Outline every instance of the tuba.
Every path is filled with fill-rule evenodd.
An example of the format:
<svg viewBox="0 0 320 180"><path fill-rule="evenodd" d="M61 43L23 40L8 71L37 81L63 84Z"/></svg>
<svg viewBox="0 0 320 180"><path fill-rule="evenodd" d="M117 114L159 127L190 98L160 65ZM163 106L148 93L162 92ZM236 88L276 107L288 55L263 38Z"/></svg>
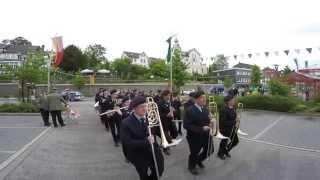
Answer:
<svg viewBox="0 0 320 180"><path fill-rule="evenodd" d="M173 139L172 142L173 143L168 143L167 139L166 139L165 135L161 121L159 113L157 104L154 101L152 97L147 97L147 111L148 127L150 128L155 127L159 127L160 131L161 141L161 145L163 148L167 148L169 147L178 145L182 140L182 138L177 140Z"/></svg>

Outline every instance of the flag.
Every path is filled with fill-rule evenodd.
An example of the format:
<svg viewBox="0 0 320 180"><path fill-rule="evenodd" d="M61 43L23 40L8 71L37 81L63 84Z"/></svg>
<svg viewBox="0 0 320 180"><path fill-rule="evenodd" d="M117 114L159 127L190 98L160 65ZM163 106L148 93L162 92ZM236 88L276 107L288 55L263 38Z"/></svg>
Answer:
<svg viewBox="0 0 320 180"><path fill-rule="evenodd" d="M300 49L295 49L294 52L295 50L296 54L300 54Z"/></svg>
<svg viewBox="0 0 320 180"><path fill-rule="evenodd" d="M168 63L170 63L171 59L171 52L172 54L171 49L172 49L171 44L172 36L168 38L166 42L168 43L168 48L167 57L166 58Z"/></svg>
<svg viewBox="0 0 320 180"><path fill-rule="evenodd" d="M265 56L268 57L269 56L269 52L265 52Z"/></svg>
<svg viewBox="0 0 320 180"><path fill-rule="evenodd" d="M52 38L53 46L53 47L55 51L54 61L53 63L55 67L58 67L61 63L63 59L64 50L63 47L63 43L62 38L61 36L57 36Z"/></svg>
<svg viewBox="0 0 320 180"><path fill-rule="evenodd" d="M306 49L311 55L312 49L312 48L306 48Z"/></svg>
<svg viewBox="0 0 320 180"><path fill-rule="evenodd" d="M252 56L252 54L248 54L248 57L251 58Z"/></svg>
<svg viewBox="0 0 320 180"><path fill-rule="evenodd" d="M234 59L236 60L237 59L237 55L234 55Z"/></svg>
<svg viewBox="0 0 320 180"><path fill-rule="evenodd" d="M284 50L284 52L288 57L289 51L289 50Z"/></svg>
<svg viewBox="0 0 320 180"><path fill-rule="evenodd" d="M274 51L274 53L277 57L279 55L279 51Z"/></svg>

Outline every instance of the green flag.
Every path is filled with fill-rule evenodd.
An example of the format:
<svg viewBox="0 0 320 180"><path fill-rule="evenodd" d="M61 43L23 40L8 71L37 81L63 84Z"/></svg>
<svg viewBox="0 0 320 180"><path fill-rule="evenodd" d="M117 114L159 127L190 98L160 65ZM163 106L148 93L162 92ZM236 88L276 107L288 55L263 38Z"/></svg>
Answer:
<svg viewBox="0 0 320 180"><path fill-rule="evenodd" d="M171 43L172 37L169 37L166 42L169 44L168 47L168 51L166 59L169 64L171 60Z"/></svg>

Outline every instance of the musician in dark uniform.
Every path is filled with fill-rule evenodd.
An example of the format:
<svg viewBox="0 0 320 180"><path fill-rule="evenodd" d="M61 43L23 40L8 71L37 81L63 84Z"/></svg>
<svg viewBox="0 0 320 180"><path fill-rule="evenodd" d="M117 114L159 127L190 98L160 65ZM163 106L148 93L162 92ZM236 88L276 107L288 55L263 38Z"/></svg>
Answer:
<svg viewBox="0 0 320 180"><path fill-rule="evenodd" d="M185 103L184 104L184 108L185 110L189 108L187 107L189 107L193 105L195 100L194 99L194 94L196 93L192 92L189 94L189 100Z"/></svg>
<svg viewBox="0 0 320 180"><path fill-rule="evenodd" d="M209 112L207 108L205 108L206 102L205 95L203 91L199 91L194 94L195 103L189 107L186 111L184 118L184 127L187 132L187 140L189 145L190 151L189 159L188 164L188 168L191 173L195 175L199 174L197 167L198 165L202 170L205 166L201 163L207 158L208 152L208 141L210 129L210 123Z"/></svg>
<svg viewBox="0 0 320 180"><path fill-rule="evenodd" d="M228 144L228 139L223 139L221 140L219 149L218 156L220 159L224 159L227 157L231 157L229 153L233 147L237 145L239 141L237 133L232 131L235 125L237 116L236 112L235 103L235 98L231 93L224 98L225 105L220 109L219 118L219 122L220 130L223 135L227 137L230 137L234 135L232 142Z"/></svg>
<svg viewBox="0 0 320 180"><path fill-rule="evenodd" d="M154 151L158 167L159 176L161 176L164 170L164 159L160 149L158 145L155 141L153 136L149 134L148 129L148 123L146 119L147 106L145 97L137 96L132 101L130 104L130 109L133 109L133 112L122 122L121 131L121 140L123 145L127 151L127 157L130 162L134 165L138 173L141 180L157 180L156 172L151 145L151 142L154 146ZM150 174L147 172L150 171Z"/></svg>
<svg viewBox="0 0 320 180"><path fill-rule="evenodd" d="M101 96L99 97L99 101L100 113L103 113L111 109L113 109L113 107L111 107L111 100L106 89L105 88L102 92ZM101 122L105 124L105 127L108 132L110 128L108 120L108 115L106 114L101 116L100 115L101 121Z"/></svg>
<svg viewBox="0 0 320 180"><path fill-rule="evenodd" d="M161 92L163 92L159 89L158 88L157 94L154 96L154 100L157 104L161 99Z"/></svg>
<svg viewBox="0 0 320 180"><path fill-rule="evenodd" d="M129 109L130 101L129 97L124 97L122 100L122 102L120 106L121 108L121 118L120 129L121 131L122 121L124 121L130 114L131 110ZM128 158L127 151L126 147L123 145L122 144L123 153L126 159L126 162L129 162Z"/></svg>
<svg viewBox="0 0 320 180"><path fill-rule="evenodd" d="M121 112L119 106L116 102L116 100L118 97L118 91L115 89L114 89L110 91L110 97L111 101L109 105L109 109L106 111L115 110L115 112L110 113L106 116L108 116L108 120L111 132L114 142L115 146L117 147L119 146L120 134L120 130Z"/></svg>
<svg viewBox="0 0 320 180"><path fill-rule="evenodd" d="M156 104L158 104L158 108L161 121L166 138L169 143L172 143L172 139L175 139L178 135L177 129L176 126L173 121L174 115L174 110L170 102L170 96L171 94L169 90L163 90L161 94L161 98L159 102ZM166 155L170 155L170 149L165 147L164 152ZM156 134L161 137L160 134L160 130L158 126L156 129Z"/></svg>
<svg viewBox="0 0 320 180"><path fill-rule="evenodd" d="M173 96L172 106L174 109L174 120L181 120L181 109L180 109L182 105L177 93L174 93ZM178 122L178 134L182 135L182 122Z"/></svg>

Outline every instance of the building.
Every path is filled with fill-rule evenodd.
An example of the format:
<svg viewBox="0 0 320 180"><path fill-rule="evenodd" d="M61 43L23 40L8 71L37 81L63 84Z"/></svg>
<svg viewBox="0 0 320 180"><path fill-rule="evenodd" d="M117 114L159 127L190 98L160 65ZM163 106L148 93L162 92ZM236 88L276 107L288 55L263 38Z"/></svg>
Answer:
<svg viewBox="0 0 320 180"><path fill-rule="evenodd" d="M204 60L200 53L199 53L197 49L194 48L184 52L182 50L181 54L182 56L182 60L186 65L187 63L187 72L194 74L195 73L203 75L208 73L208 69L205 63L204 64Z"/></svg>
<svg viewBox="0 0 320 180"><path fill-rule="evenodd" d="M263 69L262 72L262 77L261 82L264 87L266 87L267 86L269 81L274 78L276 78L280 76L280 73L276 71L276 70L269 67L267 67Z"/></svg>
<svg viewBox="0 0 320 180"><path fill-rule="evenodd" d="M131 60L133 64L135 64L143 66L147 68L149 67L149 59L147 55L145 54L147 53L141 52L143 53L139 53L124 51L121 57L123 58L127 58Z"/></svg>
<svg viewBox="0 0 320 180"><path fill-rule="evenodd" d="M195 73L203 75L208 73L208 68L206 64L204 63L204 59L196 48L193 48L187 51L182 51L178 40L176 39L174 43L174 47L177 48L179 48L181 51L182 60L187 66L187 72L194 74Z"/></svg>
<svg viewBox="0 0 320 180"><path fill-rule="evenodd" d="M28 54L37 51L42 51L44 50L44 46L33 46L32 43L22 37L18 37L12 40L3 40L0 44L0 73L4 72L3 71L3 68L8 65L14 68L16 68L22 64L26 59Z"/></svg>
<svg viewBox="0 0 320 180"><path fill-rule="evenodd" d="M243 86L248 86L250 83L252 68L253 66L249 64L240 63L239 61L239 63L231 68L227 69L214 71L212 72L217 78L218 85L219 84L223 84L224 78L226 77L230 77L232 80L236 87Z"/></svg>

